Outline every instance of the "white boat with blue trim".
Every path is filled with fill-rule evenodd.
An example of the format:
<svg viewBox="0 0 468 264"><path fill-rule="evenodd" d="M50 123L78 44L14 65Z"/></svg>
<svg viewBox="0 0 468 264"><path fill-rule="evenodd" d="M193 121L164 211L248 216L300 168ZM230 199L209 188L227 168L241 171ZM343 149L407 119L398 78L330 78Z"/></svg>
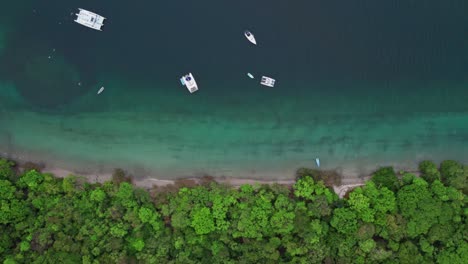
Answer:
<svg viewBox="0 0 468 264"><path fill-rule="evenodd" d="M180 81L182 85L186 86L190 93L193 93L198 90L198 87L196 82L192 74L193 73L190 73L185 75L180 78Z"/></svg>

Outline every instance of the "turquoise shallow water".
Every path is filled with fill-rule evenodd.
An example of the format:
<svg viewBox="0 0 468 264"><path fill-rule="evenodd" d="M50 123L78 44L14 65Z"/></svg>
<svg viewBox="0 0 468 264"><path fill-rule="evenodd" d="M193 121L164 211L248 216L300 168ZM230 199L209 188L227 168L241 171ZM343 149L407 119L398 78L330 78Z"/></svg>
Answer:
<svg viewBox="0 0 468 264"><path fill-rule="evenodd" d="M302 96L295 100L269 99L258 97L218 98L210 96L181 96L139 92L128 93L127 85L120 83L109 86L102 95L96 96L94 92L86 95L60 113L36 112L25 110L20 102L7 107L16 110L3 111L1 118L0 141L6 151L34 159L46 160L50 163L68 168L106 171L114 167L124 167L137 174L165 178L208 174L243 177L270 178L289 178L298 166L313 166L314 157L321 157L322 167L343 169L347 172L366 173L378 164L402 167L414 167L416 161L427 158L438 160L449 158L463 160L467 157L468 127L468 115L463 111L429 111L418 106L418 95L407 95L404 100L398 99L383 101L375 94L359 100L351 95L340 97L323 94L319 97ZM429 105L451 100L441 96L425 102ZM459 98L451 96L454 110ZM333 102L334 107L328 106L322 102ZM406 110L414 104L414 111ZM405 111L398 107L406 107Z"/></svg>
<svg viewBox="0 0 468 264"><path fill-rule="evenodd" d="M131 6L119 1L98 3L73 1L40 6L30 1L0 19L0 152L6 155L41 161L64 168L106 172L115 167L123 167L135 174L166 178L208 174L233 177L289 178L299 166L314 166L314 158L319 156L323 167L343 170L347 174L366 174L378 164L413 168L419 160L428 158L438 161L445 159L468 160L468 31L467 6L461 1L445 4L432 1L417 1L411 4L376 4L370 1L341 5L328 2L284 4L279 1L269 2L270 9L253 16L242 3L226 5L209 1L201 6L189 5L198 15L180 9L174 4L153 3L156 13L151 17L150 7ZM73 23L69 15L78 5L101 12L110 18L103 32L95 32ZM179 75L193 71L201 90L192 95L178 82ZM241 35L246 27L258 35L259 47L252 47ZM262 74L278 79L275 89L259 86L258 80ZM129 7L140 15L127 24L121 22ZM262 10L261 2L249 5L252 10ZM95 95L100 86L107 87L101 95ZM258 79L252 80L245 75L251 71ZM219 13L230 10L226 16ZM138 30L131 26L142 25Z"/></svg>

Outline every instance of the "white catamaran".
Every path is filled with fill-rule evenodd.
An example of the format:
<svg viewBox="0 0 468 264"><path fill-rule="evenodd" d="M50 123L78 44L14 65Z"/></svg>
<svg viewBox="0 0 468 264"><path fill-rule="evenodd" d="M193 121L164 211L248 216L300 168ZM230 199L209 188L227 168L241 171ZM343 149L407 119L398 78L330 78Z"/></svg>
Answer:
<svg viewBox="0 0 468 264"><path fill-rule="evenodd" d="M95 13L79 8L78 8L80 12L76 14L77 16L76 20L73 20L76 22L87 27L97 30L102 31L101 28L104 24L103 23L105 18Z"/></svg>
<svg viewBox="0 0 468 264"><path fill-rule="evenodd" d="M269 77L263 76L262 75L261 81L260 83L265 86L272 87L274 87L276 81L274 81L276 80Z"/></svg>

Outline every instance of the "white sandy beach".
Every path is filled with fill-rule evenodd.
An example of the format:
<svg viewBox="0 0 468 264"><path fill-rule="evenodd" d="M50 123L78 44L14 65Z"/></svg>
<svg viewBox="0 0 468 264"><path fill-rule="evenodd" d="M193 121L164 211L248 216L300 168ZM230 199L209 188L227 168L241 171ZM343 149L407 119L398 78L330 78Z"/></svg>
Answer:
<svg viewBox="0 0 468 264"><path fill-rule="evenodd" d="M92 174L84 175L68 170L57 168L45 168L43 172L52 174L58 177L62 177L63 178L72 175L78 175L86 177L89 182L93 183L97 182L102 183L111 180L112 176L112 173ZM294 179L288 180L260 180L237 178L224 178L213 178L216 182L228 184L236 188L244 184L248 184L252 185L257 184L272 184L291 185L295 183ZM159 187L174 184L176 180L166 180L151 178L145 178L141 179L133 179L133 184L138 187L146 189L151 189L154 185ZM333 186L333 189L337 195L341 198L349 191L357 187L365 185L365 180L370 179L370 175L366 177L359 177L354 179L355 183L351 184L349 183L338 186ZM196 181L200 178L191 178L192 180Z"/></svg>
<svg viewBox="0 0 468 264"><path fill-rule="evenodd" d="M89 183L102 183L112 179L112 172L107 172L93 173L81 171L81 172L55 167L46 166L41 172L50 173L58 177L64 178L71 175L82 176L86 178ZM295 183L295 179L283 180L265 180L242 178L218 177L212 178L217 182L230 185L236 188L244 184L272 184L291 185ZM350 190L356 187L364 185L365 180L369 180L370 176L360 176L352 175L351 178L349 174L345 179L347 179L341 186L333 186L334 191L341 197L342 197ZM170 180L158 179L150 177L140 177L136 178L132 178L132 181L135 186L146 189L149 189L155 186L159 187L169 185L176 183L176 180ZM193 177L191 178L183 178L197 182L201 178Z"/></svg>

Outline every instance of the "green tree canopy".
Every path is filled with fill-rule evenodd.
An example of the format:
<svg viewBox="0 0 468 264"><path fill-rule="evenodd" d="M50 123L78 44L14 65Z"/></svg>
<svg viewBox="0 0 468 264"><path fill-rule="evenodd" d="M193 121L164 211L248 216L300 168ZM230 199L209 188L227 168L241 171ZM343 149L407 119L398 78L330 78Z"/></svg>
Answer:
<svg viewBox="0 0 468 264"><path fill-rule="evenodd" d="M214 182L192 187L170 186L149 191L134 187L129 181L98 183L87 183L75 176L63 179L33 170L18 174L12 169L13 163L0 159L0 263L7 263L465 263L468 258L467 231L466 182L462 181L465 171L465 166L452 161L443 162L440 171L442 181L437 178L438 171L434 164L429 162L421 163L421 173L432 176L417 177L411 174L404 174L401 187L392 168L382 168L363 186L352 190L346 198L340 199L330 188L308 176L302 176L293 186L265 185L246 185L236 188Z"/></svg>
<svg viewBox="0 0 468 264"><path fill-rule="evenodd" d="M421 177L427 181L429 183L431 183L435 181L436 180L440 180L441 178L440 172L438 171L437 167L438 166L431 161L429 161L425 160L427 161L422 161L419 165L419 169L421 173Z"/></svg>
<svg viewBox="0 0 468 264"><path fill-rule="evenodd" d="M372 180L376 185L378 187L385 187L394 192L399 188L399 181L392 167L384 167L377 170L377 171L373 173Z"/></svg>

